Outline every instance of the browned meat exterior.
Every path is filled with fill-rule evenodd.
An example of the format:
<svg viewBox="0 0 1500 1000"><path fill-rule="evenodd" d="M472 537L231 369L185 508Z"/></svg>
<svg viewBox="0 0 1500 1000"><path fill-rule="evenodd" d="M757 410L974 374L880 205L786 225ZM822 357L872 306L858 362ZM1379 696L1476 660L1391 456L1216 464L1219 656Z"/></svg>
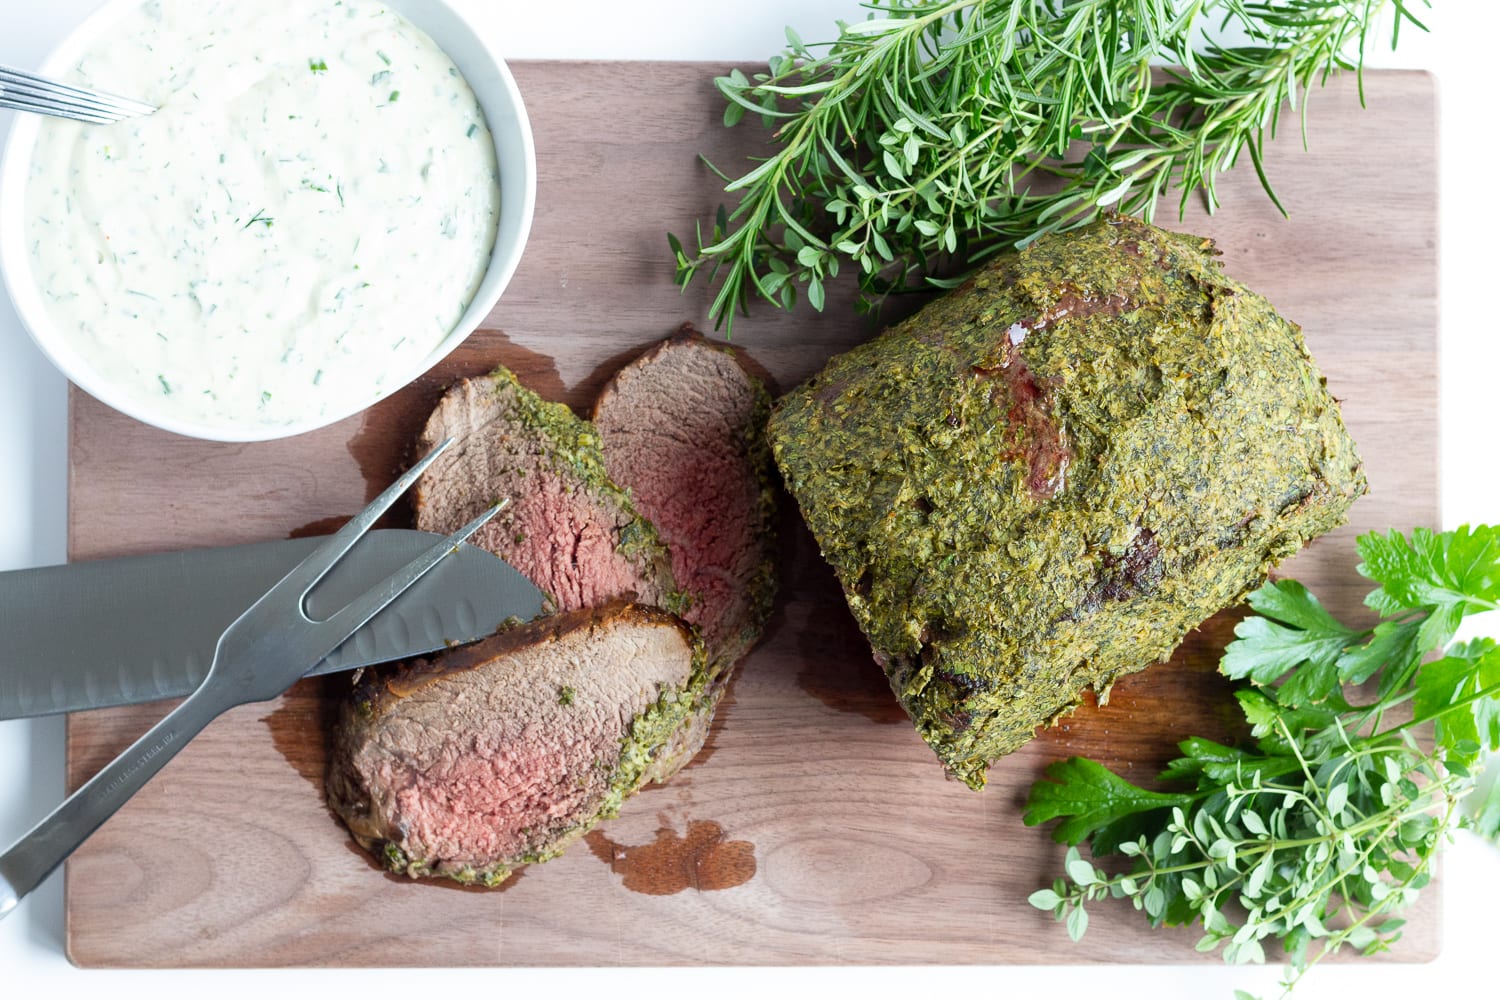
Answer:
<svg viewBox="0 0 1500 1000"><path fill-rule="evenodd" d="M670 552L674 577L690 600L683 618L700 628L710 660L732 665L758 639L774 598L774 493L771 487L771 457L764 433L771 400L761 381L748 375L727 349L715 347L690 328L658 345L618 373L606 387L595 406L593 420L600 436L605 466L612 480L629 491L640 513L654 524Z"/></svg>
<svg viewBox="0 0 1500 1000"><path fill-rule="evenodd" d="M429 419L416 450L421 454L449 436L457 440L418 481L415 493L416 524L419 529L450 534L501 497L511 503L474 537L473 542L508 561L550 596L560 610L594 607L616 598L632 596L641 603L677 610L681 607L666 551L651 524L638 514L628 495L607 477L596 431L564 406L546 402L520 385L511 372L500 368L492 374L462 381L447 392Z"/></svg>
<svg viewBox="0 0 1500 1000"><path fill-rule="evenodd" d="M615 814L622 799L637 790L684 722L704 683L703 664L687 627L671 613L616 601L603 608L559 613L424 660L368 673L342 709L328 782L330 804L361 843L393 871L413 876L441 875L466 883L498 885L518 866L554 857L599 821Z"/></svg>

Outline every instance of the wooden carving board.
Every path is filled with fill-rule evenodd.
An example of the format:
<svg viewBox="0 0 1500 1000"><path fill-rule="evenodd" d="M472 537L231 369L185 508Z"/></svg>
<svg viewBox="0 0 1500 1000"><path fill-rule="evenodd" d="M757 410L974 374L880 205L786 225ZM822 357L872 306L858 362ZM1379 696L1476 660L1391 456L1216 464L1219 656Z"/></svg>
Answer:
<svg viewBox="0 0 1500 1000"><path fill-rule="evenodd" d="M67 868L68 949L85 966L871 964L1219 961L1193 952L1194 932L1151 932L1127 907L1099 908L1083 949L1025 898L1061 870L1062 848L1020 821L1024 793L1050 760L1085 753L1147 780L1186 735L1222 733L1233 712L1212 669L1235 616L1221 615L1189 638L1173 661L1119 683L1106 709L1086 708L995 767L982 794L947 779L892 699L815 548L787 502L781 595L762 644L744 664L701 756L670 784L645 790L587 841L492 892L405 881L377 870L323 806L326 721L343 677L301 684L276 702L240 709L214 723L78 852ZM194 441L149 429L74 391L71 414L70 556L77 560L269 539L322 530L363 506L407 460L418 427L446 384L503 363L544 396L584 408L616 368L687 320L706 330L707 285L678 293L665 237L711 217L722 196L699 151L734 171L761 140L754 124L723 130L710 65L671 63L531 63L515 67L535 128L540 183L534 232L515 280L482 330L426 377L360 416L288 441L239 445ZM1299 321L1363 451L1373 488L1348 527L1316 543L1287 567L1341 613L1357 614L1364 588L1353 572L1356 531L1437 524L1436 164L1434 83L1423 73L1368 73L1364 111L1348 78L1312 95L1310 151L1302 152L1293 115L1266 159L1290 221L1264 197L1248 164L1224 178L1218 216L1164 206L1160 222L1217 239L1226 269ZM785 390L873 331L849 309L846 291L821 314L756 308L735 325L735 342ZM69 781L81 782L166 710L155 705L73 715L68 726ZM1428 890L1393 958L1424 961L1438 951L1437 892Z"/></svg>

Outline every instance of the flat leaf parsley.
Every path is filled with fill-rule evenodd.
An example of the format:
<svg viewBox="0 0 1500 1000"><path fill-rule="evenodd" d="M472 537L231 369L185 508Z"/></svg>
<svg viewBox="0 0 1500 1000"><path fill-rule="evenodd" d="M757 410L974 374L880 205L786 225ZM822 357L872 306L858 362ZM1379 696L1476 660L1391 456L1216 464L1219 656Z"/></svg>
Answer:
<svg viewBox="0 0 1500 1000"><path fill-rule="evenodd" d="M1366 954L1385 950L1400 937L1403 921L1395 915L1430 881L1432 861L1456 827L1500 825L1495 807L1465 818L1458 805L1472 791L1483 752L1500 749L1500 649L1492 639L1453 642L1462 619L1500 604L1500 529L1483 526L1447 532L1373 533L1359 538L1360 573L1378 585L1365 601L1382 619L1371 629L1352 628L1336 620L1307 589L1290 579L1268 583L1249 597L1254 614L1238 625L1219 667L1226 676L1244 682L1236 697L1254 738L1253 747L1229 746L1195 736L1179 745L1182 754L1161 775L1168 791L1140 789L1092 760L1074 758L1054 763L1031 789L1024 820L1030 825L1060 820L1053 837L1068 844L1064 875L1030 897L1031 905L1053 912L1076 940L1087 927L1086 904L1109 897L1129 899L1155 925L1201 925L1200 951L1222 950L1227 962L1263 962L1265 942L1280 944L1290 965L1288 991L1313 962L1347 947ZM1077 846L1087 842L1094 860L1115 854L1129 860L1128 870L1112 875L1084 858Z"/></svg>

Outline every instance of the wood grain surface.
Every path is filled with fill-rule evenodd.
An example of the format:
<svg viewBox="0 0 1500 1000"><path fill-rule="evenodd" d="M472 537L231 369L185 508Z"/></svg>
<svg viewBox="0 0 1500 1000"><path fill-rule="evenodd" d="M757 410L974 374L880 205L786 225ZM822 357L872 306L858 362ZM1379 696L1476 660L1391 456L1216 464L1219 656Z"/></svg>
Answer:
<svg viewBox="0 0 1500 1000"><path fill-rule="evenodd" d="M304 682L275 702L236 710L212 725L73 857L67 872L68 949L83 966L589 965L1168 962L1219 961L1193 952L1193 932L1151 932L1128 907L1099 907L1082 948L1025 898L1059 872L1063 849L1019 819L1025 791L1049 761L1077 752L1098 757L1143 781L1192 733L1223 734L1234 714L1212 667L1236 617L1226 612L1189 637L1173 661L1119 683L1106 709L1087 707L996 766L981 794L948 780L895 703L795 512L785 511L781 593L763 643L744 663L703 753L670 784L645 790L584 843L491 892L412 882L380 872L325 809L321 787L329 711L347 677ZM290 441L236 445L189 440L147 428L74 391L71 412L70 555L76 560L314 533L358 509L406 462L418 428L440 391L455 378L505 364L544 396L584 407L612 371L686 320L706 329L707 286L677 292L665 237L711 215L721 196L698 151L733 166L760 140L754 127L724 131L710 77L722 67L675 63L531 63L514 67L534 121L540 182L534 231L516 279L481 331L426 377L360 416ZM1283 220L1260 191L1249 165L1224 178L1221 213L1157 220L1218 239L1226 269L1301 323L1366 459L1373 492L1354 507L1352 525L1316 543L1287 566L1340 613L1357 614L1364 587L1352 571L1356 531L1437 524L1435 89L1424 73L1367 73L1368 109L1360 110L1351 78L1312 95L1309 151L1292 128L1268 152L1268 171L1292 217ZM783 389L873 332L836 289L824 314L757 309L735 326L735 342ZM73 715L68 726L69 781L81 782L168 708L154 705ZM1439 947L1437 887L1426 893L1391 960L1428 960Z"/></svg>

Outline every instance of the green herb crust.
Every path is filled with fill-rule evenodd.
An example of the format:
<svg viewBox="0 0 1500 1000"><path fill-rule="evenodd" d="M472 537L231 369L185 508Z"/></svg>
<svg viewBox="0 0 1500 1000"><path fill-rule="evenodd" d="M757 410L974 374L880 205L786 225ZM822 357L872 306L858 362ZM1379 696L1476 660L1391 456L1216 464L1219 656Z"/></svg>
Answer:
<svg viewBox="0 0 1500 1000"><path fill-rule="evenodd" d="M687 726L709 681L707 658L694 632L674 614L652 607L617 601L605 607L560 613L526 623L511 623L480 642L454 648L434 656L368 671L345 706L335 732L336 753L327 778L328 799L358 842L392 872L409 876L445 878L469 885L500 886L520 867L556 858L601 821L617 816L622 804L659 772L661 759L672 753L678 734ZM680 629L692 652L691 668L685 684L662 687L654 701L634 716L619 742L617 756L596 761L594 767L609 778L589 810L564 827L540 827L530 833L530 847L519 854L485 865L457 865L438 859L414 856L391 836L383 821L372 815L370 791L357 769L344 762L348 754L391 708L416 691L451 674L474 669L504 669L506 648L520 649L581 629L597 629L620 617L664 623ZM558 703L571 707L578 692L564 687ZM591 776L578 774L580 784Z"/></svg>
<svg viewBox="0 0 1500 1000"><path fill-rule="evenodd" d="M579 417L565 404L549 401L522 385L515 374L504 366L497 366L487 377L504 413L549 446L544 453L555 470L577 480L585 490L604 496L627 515L627 521L617 532L617 549L622 555L637 557L641 565L652 567L651 572L667 581L672 580L667 550L654 525L636 511L630 496L609 477L604 464L598 432L589 422ZM673 589L669 582L663 589Z"/></svg>
<svg viewBox="0 0 1500 1000"><path fill-rule="evenodd" d="M628 735L622 738L608 793L600 802L596 811L561 832L552 831L535 849L515 858L489 865L449 868L410 856L394 841L379 839L366 840L356 833L356 838L382 862L389 871L413 878L445 878L467 885L498 887L525 865L547 862L559 856L601 822L617 816L623 802L651 780L649 772L653 764L667 749L673 736L686 723L701 684L691 684L686 687L666 690L650 708L635 718Z"/></svg>
<svg viewBox="0 0 1500 1000"><path fill-rule="evenodd" d="M743 430L746 457L759 485L757 521L768 556L758 566L754 575L745 585L751 601L749 619L731 648L720 654L721 663L711 668L716 675L727 675L734 662L746 655L760 639L765 623L769 619L779 585L779 581L775 556L778 480L767 432L773 401L769 391L759 378L752 376L748 378L755 395L753 411Z"/></svg>
<svg viewBox="0 0 1500 1000"><path fill-rule="evenodd" d="M725 681L733 668L756 643L771 612L778 584L775 554L778 481L766 431L774 399L762 379L746 371L730 346L711 342L687 323L675 333L654 345L614 377L594 405L593 420L599 420L605 400L617 391L615 384L622 376L649 368L661 355L686 345L715 352L727 358L744 376L744 384L750 392L750 404L735 435L747 468L755 481L754 530L764 557L741 582L746 595L745 623L736 633L709 643L710 675L713 680ZM680 615L702 599L682 581L683 607L670 608ZM649 505L640 504L624 476L620 480L633 501L649 512ZM659 532L649 517L642 517ZM607 448L609 437L604 434L603 443Z"/></svg>
<svg viewBox="0 0 1500 1000"><path fill-rule="evenodd" d="M763 380L748 370L729 346L711 342L686 323L676 333L653 346L615 376L600 395L593 412L594 421L608 420L607 409L618 397L623 379L643 377L659 364L681 376L682 370L672 366L671 357L682 357L684 347L693 349L687 356L696 357L699 350L715 352L741 373L749 397L727 409L722 401L706 402L699 396L700 405L714 406L720 420L730 420L737 463L741 458L753 482L753 510L749 511L757 557L748 571L737 566L731 556L713 567L718 574L732 576L745 597L742 607L732 614L739 626L727 631L714 627L702 627L709 676L689 723L677 734L670 749L659 758L648 777L649 781L665 782L693 758L705 743L716 709L734 675L734 669L759 640L772 610L778 585L776 552L778 479L766 432L773 401ZM706 598L694 592L690 568L687 577L679 581L690 602L681 614L701 627L706 623L693 612L693 605ZM726 472L721 486L726 503L742 503L731 472ZM695 389L678 381L657 383L658 391L676 390L694 399ZM620 443L604 430L602 436L607 456ZM653 507L632 493L640 508L654 518ZM630 491L630 466L620 472L620 481ZM662 459L670 464L690 461L680 455ZM675 431L691 440L691 433L674 427Z"/></svg>
<svg viewBox="0 0 1500 1000"><path fill-rule="evenodd" d="M1260 585L1270 567L1339 522L1367 486L1355 448L1295 325L1279 317L1267 301L1221 273L1209 241L1161 230L1125 216L1111 218L995 259L965 284L875 340L841 356L778 403L768 428L776 461L901 702L950 773L978 789L988 764L1067 712L1090 687L1103 699L1115 678L1167 657L1190 628Z"/></svg>
<svg viewBox="0 0 1500 1000"><path fill-rule="evenodd" d="M450 416L441 403L419 442L419 450L430 450L443 438L455 432L480 439L490 433L489 424L503 423L505 442L496 452L510 452L516 476L525 476L528 461L543 462L581 494L594 499L615 516L614 552L634 569L647 586L638 598L678 614L685 610L689 599L679 588L672 573L670 555L655 526L638 512L629 494L610 478L605 466L598 431L564 404L547 401L522 385L512 371L499 366L489 374L456 385L443 402L454 399L457 416ZM455 449L455 455L441 456L417 484L414 501L419 529L451 531L498 497L474 495L461 510L435 509L434 486L452 478L448 466L465 460L465 449ZM476 543L524 569L525 533L519 530L525 494L518 494L517 500L476 536ZM491 398L477 428L461 404L466 396Z"/></svg>

